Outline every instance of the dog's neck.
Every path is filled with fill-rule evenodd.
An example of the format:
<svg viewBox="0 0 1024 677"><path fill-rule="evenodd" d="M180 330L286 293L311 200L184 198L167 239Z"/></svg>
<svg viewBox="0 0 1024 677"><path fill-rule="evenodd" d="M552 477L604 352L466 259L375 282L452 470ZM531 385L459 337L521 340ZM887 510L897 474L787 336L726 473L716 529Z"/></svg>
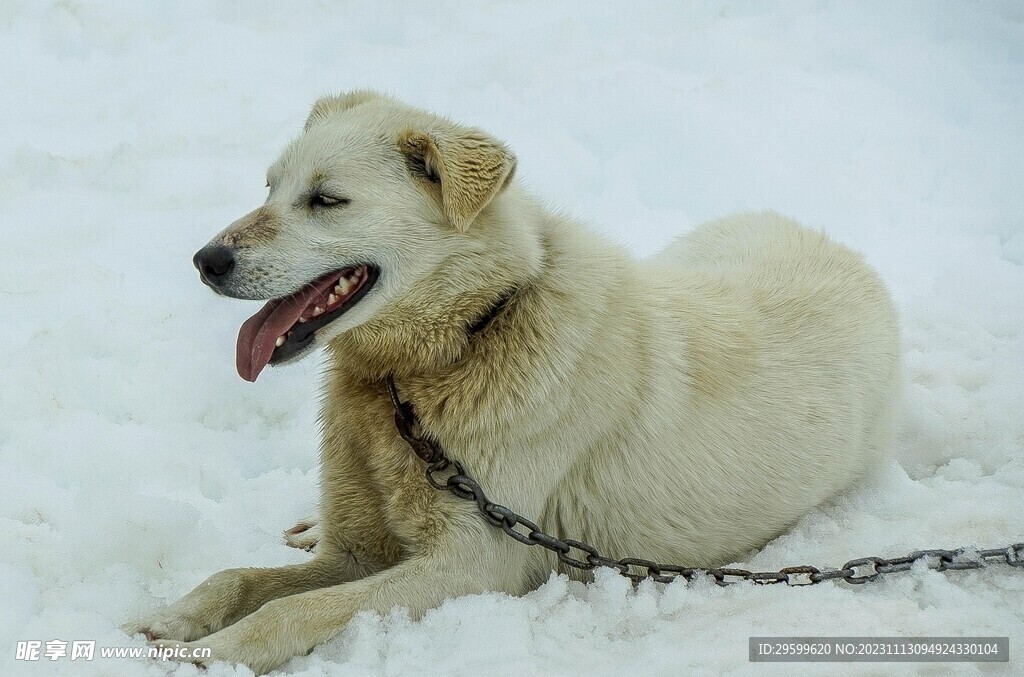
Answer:
<svg viewBox="0 0 1024 677"><path fill-rule="evenodd" d="M451 368L461 361L474 344L486 340L491 333L499 329L497 321L514 302L520 287L511 286L485 292L481 291L459 298L450 299L444 312L410 302L395 313L401 321L370 322L338 337L327 346L330 357L336 366L363 380L378 381L391 373L399 378L417 375L427 375Z"/></svg>

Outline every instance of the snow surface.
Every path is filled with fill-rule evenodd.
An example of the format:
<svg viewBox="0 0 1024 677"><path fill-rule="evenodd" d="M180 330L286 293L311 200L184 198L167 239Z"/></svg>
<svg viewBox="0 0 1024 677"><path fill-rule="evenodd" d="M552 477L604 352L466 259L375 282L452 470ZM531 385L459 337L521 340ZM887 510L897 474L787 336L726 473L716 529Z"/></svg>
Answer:
<svg viewBox="0 0 1024 677"><path fill-rule="evenodd" d="M742 565L760 570L807 562L835 566L854 556L903 554L919 547L994 546L1024 540L1024 159L1024 7L1018 2L577 3L540 2L399 4L194 2L114 4L5 0L0 5L0 225L0 399L0 642L1 674L196 675L194 667L126 660L13 662L16 639L94 639L104 646L142 645L118 631L119 623L175 599L219 568L301 562L308 554L283 547L280 531L315 510L315 360L265 374L254 387L235 376L234 333L253 306L217 298L197 282L190 255L216 231L263 200L264 169L300 127L311 102L322 93L369 85L490 130L509 141L520 157L520 175L537 193L646 255L701 221L748 208L775 208L860 249L891 284L903 317L907 388L892 460L870 483L809 516ZM812 674L1024 674L1024 572L1004 567L952 574L918 571L860 587L630 586L610 574L588 587L556 578L523 599L484 595L451 600L416 624L402 612L358 617L338 638L283 668L301 675ZM1009 665L768 665L747 663L747 637L751 635L1010 635L1013 656ZM248 673L219 663L208 676Z"/></svg>

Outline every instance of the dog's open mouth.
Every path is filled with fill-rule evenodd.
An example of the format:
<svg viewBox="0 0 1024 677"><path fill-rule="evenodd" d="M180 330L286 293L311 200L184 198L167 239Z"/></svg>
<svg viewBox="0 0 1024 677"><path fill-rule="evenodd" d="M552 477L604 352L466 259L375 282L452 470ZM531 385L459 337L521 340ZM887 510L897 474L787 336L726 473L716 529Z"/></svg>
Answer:
<svg viewBox="0 0 1024 677"><path fill-rule="evenodd" d="M377 280L379 271L375 266L364 264L333 272L309 283L297 292L285 297L271 300L256 314L247 320L240 328L236 349L236 365L239 376L252 383L268 363L278 363L286 361L300 352L312 342L316 331L339 317L356 304L367 293Z"/></svg>

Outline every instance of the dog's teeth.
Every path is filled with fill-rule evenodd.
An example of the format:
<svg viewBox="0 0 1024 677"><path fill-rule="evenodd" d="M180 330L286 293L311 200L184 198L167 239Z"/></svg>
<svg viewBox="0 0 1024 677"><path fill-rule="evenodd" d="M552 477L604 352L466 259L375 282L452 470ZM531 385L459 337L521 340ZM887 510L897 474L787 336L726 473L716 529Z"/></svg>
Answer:
<svg viewBox="0 0 1024 677"><path fill-rule="evenodd" d="M280 347L284 344L286 340L286 336L282 335L277 338L277 339L275 343L276 347Z"/></svg>
<svg viewBox="0 0 1024 677"><path fill-rule="evenodd" d="M344 278L340 278L338 286L334 289L338 294L342 296L347 295L350 291L352 286L348 279Z"/></svg>
<svg viewBox="0 0 1024 677"><path fill-rule="evenodd" d="M331 304L335 304L339 298L334 294L333 293L329 295L328 299L328 303Z"/></svg>
<svg viewBox="0 0 1024 677"><path fill-rule="evenodd" d="M343 296L345 293L341 285L338 285L334 287L334 293L339 296Z"/></svg>
<svg viewBox="0 0 1024 677"><path fill-rule="evenodd" d="M318 306L316 306L313 312L313 316L315 317L320 315L324 313L324 309Z"/></svg>
<svg viewBox="0 0 1024 677"><path fill-rule="evenodd" d="M298 321L299 323L303 323L307 322L309 318L302 316L304 317L300 317Z"/></svg>

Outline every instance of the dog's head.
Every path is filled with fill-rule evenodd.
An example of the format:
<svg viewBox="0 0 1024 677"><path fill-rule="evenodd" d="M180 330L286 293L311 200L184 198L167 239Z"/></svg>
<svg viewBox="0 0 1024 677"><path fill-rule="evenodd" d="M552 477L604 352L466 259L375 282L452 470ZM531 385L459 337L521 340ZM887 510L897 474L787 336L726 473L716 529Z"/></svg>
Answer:
<svg viewBox="0 0 1024 677"><path fill-rule="evenodd" d="M384 313L423 288L451 259L487 251L475 230L512 179L516 159L502 143L477 129L464 127L379 94L361 91L321 99L315 104L301 136L289 145L267 173L268 197L263 205L229 226L194 256L203 281L218 293L233 298L268 300L266 306L242 325L237 342L237 370L243 378L252 382L266 365L291 361ZM490 233L483 236L500 241L503 237Z"/></svg>

